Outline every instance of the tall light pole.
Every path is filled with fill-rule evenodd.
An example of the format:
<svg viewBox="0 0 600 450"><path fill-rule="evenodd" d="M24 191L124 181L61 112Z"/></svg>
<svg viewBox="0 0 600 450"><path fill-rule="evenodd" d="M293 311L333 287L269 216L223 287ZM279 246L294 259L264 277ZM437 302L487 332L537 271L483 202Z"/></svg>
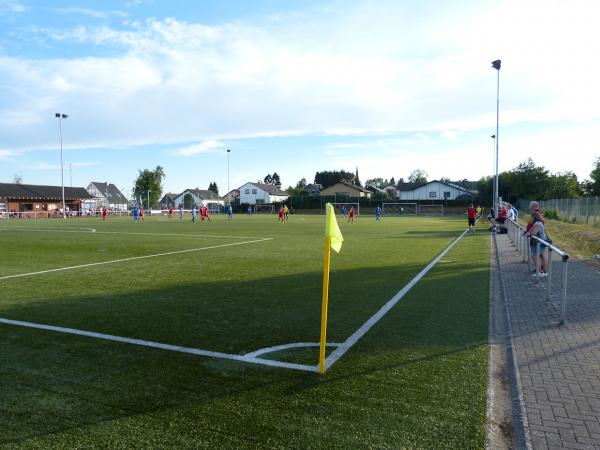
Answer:
<svg viewBox="0 0 600 450"><path fill-rule="evenodd" d="M150 207L149 198L151 190L148 190L147 193L147 207L150 214L151 207L150 209Z"/></svg>
<svg viewBox="0 0 600 450"><path fill-rule="evenodd" d="M229 149L227 149L227 182L228 202L229 206L231 203L230 184L230 170L229 157L231 150Z"/></svg>
<svg viewBox="0 0 600 450"><path fill-rule="evenodd" d="M69 115L62 113L55 113L55 117L59 119L59 125L60 147L61 173L62 202L63 219L66 219L66 205L65 201L64 180L63 155L62 127L62 120L67 118Z"/></svg>
<svg viewBox="0 0 600 450"><path fill-rule="evenodd" d="M501 66L501 60L496 60L492 62L492 67L497 70L497 113L495 141L496 153L496 168L495 191L495 197L494 201L496 214L497 214L499 206L499 201L498 178L499 177L498 172L499 169L498 162L499 155L498 150L499 128L499 74Z"/></svg>
<svg viewBox="0 0 600 450"><path fill-rule="evenodd" d="M493 191L492 196L493 194L492 201L492 207L496 212L497 185L496 184L497 170L496 149L496 145L495 141L496 135L491 135L491 136L493 143L493 172L492 187Z"/></svg>

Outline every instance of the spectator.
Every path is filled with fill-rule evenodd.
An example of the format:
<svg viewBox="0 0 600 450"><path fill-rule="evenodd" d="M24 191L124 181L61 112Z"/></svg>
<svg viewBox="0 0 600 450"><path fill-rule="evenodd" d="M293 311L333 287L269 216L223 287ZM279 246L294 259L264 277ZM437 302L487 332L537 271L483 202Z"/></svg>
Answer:
<svg viewBox="0 0 600 450"><path fill-rule="evenodd" d="M532 214L532 220L533 222L530 230L527 234L530 238L530 246L532 263L537 267L538 261L538 255L539 257L539 274L541 278L547 276L546 272L547 268L545 254L545 246L539 245L537 240L531 239L531 235L543 240L547 240L544 224L544 217L538 206L538 210ZM533 276L537 273L535 268L532 272ZM539 255L537 254L539 249Z"/></svg>

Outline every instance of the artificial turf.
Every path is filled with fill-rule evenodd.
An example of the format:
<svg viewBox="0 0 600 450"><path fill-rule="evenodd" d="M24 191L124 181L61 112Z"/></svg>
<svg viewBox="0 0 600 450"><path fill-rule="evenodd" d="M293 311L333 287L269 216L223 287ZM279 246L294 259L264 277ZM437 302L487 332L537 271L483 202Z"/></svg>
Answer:
<svg viewBox="0 0 600 450"><path fill-rule="evenodd" d="M333 448L482 448L484 441L489 283L489 236L483 233L464 238L368 333L324 375L183 354L72 335L0 324L0 446L32 448L80 447ZM237 354L286 343L319 341L324 217L292 215L288 223L278 224L275 216L233 217L214 216L210 225L155 216L138 225L127 218L0 222L0 317L67 327ZM384 217L380 224L366 215L353 224L339 222L345 239L341 254L332 256L328 341L343 341L465 229L465 221L452 218ZM9 279L2 276L146 255L247 242L259 237L269 240ZM317 364L315 348L276 353L268 357L307 364ZM94 234L76 227L96 228Z"/></svg>

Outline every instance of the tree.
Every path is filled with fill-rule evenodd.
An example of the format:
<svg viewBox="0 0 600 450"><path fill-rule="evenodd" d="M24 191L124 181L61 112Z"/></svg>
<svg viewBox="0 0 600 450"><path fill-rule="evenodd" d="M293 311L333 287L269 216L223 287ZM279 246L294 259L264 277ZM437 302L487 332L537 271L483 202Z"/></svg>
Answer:
<svg viewBox="0 0 600 450"><path fill-rule="evenodd" d="M13 176L13 184L22 184L23 180L23 177L21 175L15 174Z"/></svg>
<svg viewBox="0 0 600 450"><path fill-rule="evenodd" d="M219 193L218 187L216 182L211 182L209 185L208 190L212 191L213 192L218 195Z"/></svg>
<svg viewBox="0 0 600 450"><path fill-rule="evenodd" d="M365 181L365 187L376 187L381 188L386 186L387 185L387 181L382 178L373 178Z"/></svg>
<svg viewBox="0 0 600 450"><path fill-rule="evenodd" d="M183 200L183 205L184 209L191 209L194 205L194 199L191 193L190 194L189 192L185 194Z"/></svg>
<svg viewBox="0 0 600 450"><path fill-rule="evenodd" d="M405 183L405 181L403 177L402 177L398 179L396 186L400 186Z"/></svg>
<svg viewBox="0 0 600 450"><path fill-rule="evenodd" d="M133 192L134 198L138 199L140 198L144 200L148 198L148 191L150 191L149 199L150 203L147 207L156 204L160 197L163 191L162 182L165 177L164 169L160 166L158 166L153 170L145 169L140 171L136 180L135 180Z"/></svg>
<svg viewBox="0 0 600 450"><path fill-rule="evenodd" d="M565 172L551 175L549 180L548 187L546 194L546 198L554 199L561 198L576 198L582 196L582 189L576 175L572 172Z"/></svg>
<svg viewBox="0 0 600 450"><path fill-rule="evenodd" d="M264 178L263 180L264 184L271 184L273 183L273 179L271 175L272 174L267 174Z"/></svg>
<svg viewBox="0 0 600 450"><path fill-rule="evenodd" d="M427 183L427 176L428 176L427 172L421 169L415 169L417 170L413 170L409 176L408 181L412 183Z"/></svg>
<svg viewBox="0 0 600 450"><path fill-rule="evenodd" d="M594 162L594 167L590 175L590 180L584 181L586 193L592 196L600 196L600 157Z"/></svg>
<svg viewBox="0 0 600 450"><path fill-rule="evenodd" d="M289 186L286 191L291 195L308 195L309 193L307 189L306 190L307 183L306 179L302 177L302 179L298 181L295 187Z"/></svg>
<svg viewBox="0 0 600 450"><path fill-rule="evenodd" d="M320 184L325 188L333 185L340 181L344 181L352 183L355 177L353 173L342 170L340 171L330 171L316 172L314 180L314 183Z"/></svg>
<svg viewBox="0 0 600 450"><path fill-rule="evenodd" d="M450 183L450 179L446 177L441 177L439 181L445 183Z"/></svg>
<svg viewBox="0 0 600 450"><path fill-rule="evenodd" d="M358 172L358 168L356 168L355 176L353 181L353 185L354 184L358 186L362 187L362 185L359 178Z"/></svg>
<svg viewBox="0 0 600 450"><path fill-rule="evenodd" d="M272 184L277 187L279 188L281 187L281 183L280 176L275 172L273 172L272 179Z"/></svg>
<svg viewBox="0 0 600 450"><path fill-rule="evenodd" d="M396 186L396 182L393 176L389 181L389 185L387 182L386 185Z"/></svg>

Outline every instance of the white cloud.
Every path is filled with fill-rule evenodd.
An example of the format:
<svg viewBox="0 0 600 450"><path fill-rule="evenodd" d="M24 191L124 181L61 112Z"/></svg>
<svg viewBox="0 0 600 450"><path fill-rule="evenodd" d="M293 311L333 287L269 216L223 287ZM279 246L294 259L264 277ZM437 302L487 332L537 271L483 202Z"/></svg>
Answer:
<svg viewBox="0 0 600 450"><path fill-rule="evenodd" d="M109 11L86 8L78 7L69 7L67 8L58 8L57 11L64 14L78 14L97 19L107 19L114 16L115 17L125 18L129 16L126 12L115 10L107 10Z"/></svg>
<svg viewBox="0 0 600 450"><path fill-rule="evenodd" d="M4 12L21 13L26 12L27 8L24 4L12 1L6 0L0 0L0 14Z"/></svg>
<svg viewBox="0 0 600 450"><path fill-rule="evenodd" d="M60 170L60 165L55 164L51 164L44 162L38 162L30 166L31 169L36 170L43 170L41 171L48 170ZM67 169L68 171L68 166Z"/></svg>
<svg viewBox="0 0 600 450"><path fill-rule="evenodd" d="M17 156L17 152L12 151L7 149L0 149L0 160L5 159L7 159L11 157Z"/></svg>
<svg viewBox="0 0 600 450"><path fill-rule="evenodd" d="M265 23L240 22L211 26L170 19L128 23L126 28L80 26L72 29L36 30L37 34L58 44L93 46L88 57L36 59L0 57L0 130L5 146L13 148L55 147L57 126L51 119L56 109L71 114L63 129L66 146L94 147L156 143L201 142L176 150L176 154L187 155L209 151L208 143L242 137L315 135L375 135L408 132L415 142L378 146L376 138L370 151L405 159L405 165L426 168L430 174L461 161L455 157L440 165L441 157L423 154L419 141L453 146L469 132L480 129L487 140L495 125L496 75L489 62L499 57L504 61L500 76L500 127L522 122L579 121L600 117L600 91L592 88L600 77L600 59L592 57L600 52L600 31L595 22L600 4L592 1L570 1L500 2L459 3L450 5L377 2L321 7L318 14L282 15ZM343 157L350 147L326 148L332 158ZM476 164L488 164L478 156L487 143L474 150ZM383 160L366 156L366 162L381 166Z"/></svg>
<svg viewBox="0 0 600 450"><path fill-rule="evenodd" d="M182 156L189 156L200 153L205 153L214 151L225 148L225 144L222 142L214 140L208 140L203 142L183 147L178 149L175 153Z"/></svg>

